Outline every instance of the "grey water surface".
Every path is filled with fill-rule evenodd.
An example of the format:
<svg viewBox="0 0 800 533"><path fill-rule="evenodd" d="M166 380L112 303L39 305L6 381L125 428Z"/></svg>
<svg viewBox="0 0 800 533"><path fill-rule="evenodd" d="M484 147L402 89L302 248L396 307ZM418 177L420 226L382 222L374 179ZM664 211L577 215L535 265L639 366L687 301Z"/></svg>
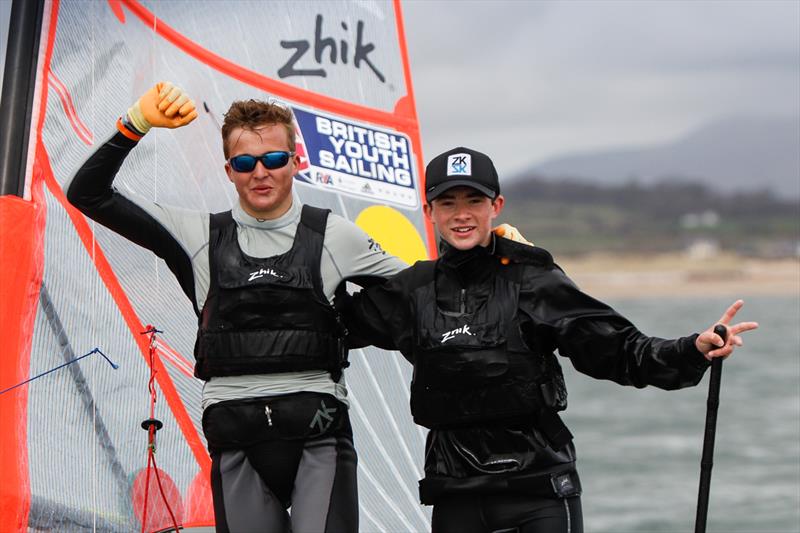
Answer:
<svg viewBox="0 0 800 533"><path fill-rule="evenodd" d="M673 391L622 387L614 383L596 380L575 372L567 359L561 359L570 393L568 409L564 417L576 438L578 465L584 489L583 501L585 532L689 532L694 530L709 373L696 388ZM800 532L800 299L795 295L783 297L748 297L737 319L759 321L760 329L744 335L745 345L724 362L707 528L708 532ZM715 322L734 298L657 299L607 300L646 334L663 337L677 337L701 330Z"/></svg>

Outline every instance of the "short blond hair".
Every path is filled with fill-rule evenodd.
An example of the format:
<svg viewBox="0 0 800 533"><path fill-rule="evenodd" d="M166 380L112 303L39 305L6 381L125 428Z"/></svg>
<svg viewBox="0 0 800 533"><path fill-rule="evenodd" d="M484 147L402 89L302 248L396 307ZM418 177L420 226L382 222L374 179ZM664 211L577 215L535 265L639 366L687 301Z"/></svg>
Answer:
<svg viewBox="0 0 800 533"><path fill-rule="evenodd" d="M296 137L292 113L289 108L276 102L266 102L253 99L234 101L226 113L221 130L224 156L227 161L229 157L229 151L228 138L231 132L237 128L253 131L265 125L276 124L284 126L287 133L288 142L290 151L295 151Z"/></svg>

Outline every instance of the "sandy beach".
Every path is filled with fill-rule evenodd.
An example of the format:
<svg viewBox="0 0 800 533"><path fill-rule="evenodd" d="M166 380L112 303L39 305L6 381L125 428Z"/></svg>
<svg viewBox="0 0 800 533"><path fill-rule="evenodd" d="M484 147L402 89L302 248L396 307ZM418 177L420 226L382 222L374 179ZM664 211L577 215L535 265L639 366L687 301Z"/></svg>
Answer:
<svg viewBox="0 0 800 533"><path fill-rule="evenodd" d="M581 257L564 257L555 259L573 280L586 292L601 299L606 298L717 296L745 297L758 295L793 296L800 298L800 259L796 258L770 260L723 254L705 258L694 258L681 254L669 254L645 256L635 256L595 254Z"/></svg>

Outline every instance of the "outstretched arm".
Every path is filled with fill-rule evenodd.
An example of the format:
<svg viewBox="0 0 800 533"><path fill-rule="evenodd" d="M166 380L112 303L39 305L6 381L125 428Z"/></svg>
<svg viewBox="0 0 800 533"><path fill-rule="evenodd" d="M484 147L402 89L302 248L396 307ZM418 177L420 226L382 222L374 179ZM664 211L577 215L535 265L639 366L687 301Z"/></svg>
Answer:
<svg viewBox="0 0 800 533"><path fill-rule="evenodd" d="M704 354L707 360L711 360L715 357L726 357L732 354L736 346L742 346L743 342L740 334L758 328L758 323L750 321L730 325L737 313L742 308L744 304L743 300L737 300L725 311L719 321L713 324L706 330L699 335L695 341L695 345L698 351ZM724 325L728 331L727 342L723 342L723 339L713 331L714 327L718 324Z"/></svg>
<svg viewBox="0 0 800 533"><path fill-rule="evenodd" d="M559 269L529 269L532 275L525 283L525 290L521 293L522 311L530 317L521 324L531 342L539 341L547 348L551 341L562 355L569 357L576 370L594 378L610 380L620 384L638 387L653 386L667 390L677 389L697 385L710 364L696 345L697 334L675 339L666 339L645 335L627 319L605 304L581 292Z"/></svg>
<svg viewBox="0 0 800 533"><path fill-rule="evenodd" d="M406 281L408 271L404 271L383 282L364 289L352 295L338 293L334 304L340 313L351 336L349 343L353 347L372 345L391 350L400 350L407 358L411 351L413 336L413 328L407 302L408 287Z"/></svg>

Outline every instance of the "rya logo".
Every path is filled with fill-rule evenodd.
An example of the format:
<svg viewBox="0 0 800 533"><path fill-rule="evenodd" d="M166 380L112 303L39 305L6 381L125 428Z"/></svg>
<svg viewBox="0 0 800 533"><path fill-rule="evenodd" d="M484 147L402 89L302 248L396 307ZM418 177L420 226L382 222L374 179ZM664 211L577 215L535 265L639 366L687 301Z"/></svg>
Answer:
<svg viewBox="0 0 800 533"><path fill-rule="evenodd" d="M461 334L469 335L470 336L474 336L469 330L469 325L464 325L460 327L442 334L442 338L441 343L443 344L447 341L453 339L456 335Z"/></svg>
<svg viewBox="0 0 800 533"><path fill-rule="evenodd" d="M316 18L313 48L313 58L319 66L323 64L324 55L327 50L329 62L336 65L338 57L342 64L347 64L351 59L349 52L351 45L345 37L338 41L332 37L322 37L323 16L318 14ZM308 40L284 40L279 42L283 49L294 49L294 53L282 67L277 71L279 78L286 78L292 76L311 76L328 77L325 68L307 69L296 68L297 63L301 60L312 47ZM362 62L368 66L381 82L385 82L385 77L370 60L368 56L375 48L374 43L364 42L364 22L360 20L356 24L355 51L352 56L352 63L355 68L360 69ZM342 21L341 26L346 33L350 30L346 22Z"/></svg>
<svg viewBox="0 0 800 533"><path fill-rule="evenodd" d="M249 273L249 277L248 282L250 282L260 278L266 275L276 278L281 278L282 276L280 273L271 268L266 269L262 268L257 271Z"/></svg>

